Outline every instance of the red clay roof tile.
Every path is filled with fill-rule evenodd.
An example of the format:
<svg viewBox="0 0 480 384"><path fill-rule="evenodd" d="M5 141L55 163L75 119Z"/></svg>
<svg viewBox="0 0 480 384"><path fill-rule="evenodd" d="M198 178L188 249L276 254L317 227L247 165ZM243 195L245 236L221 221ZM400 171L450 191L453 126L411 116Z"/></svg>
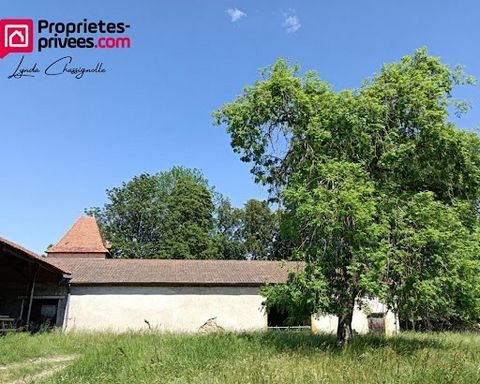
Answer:
<svg viewBox="0 0 480 384"><path fill-rule="evenodd" d="M75 259L53 258L49 262L70 272L72 284L97 285L95 284L112 285L169 285L202 286L206 285L229 286L259 286L264 283L282 283L286 282L289 270L302 268L303 264L295 262L288 262L283 265L276 261L219 260L170 260L118 259Z"/></svg>
<svg viewBox="0 0 480 384"><path fill-rule="evenodd" d="M86 217L80 217L61 239L58 243L48 249L47 253L51 254L58 253L108 253L108 247L103 238L97 223L94 217L84 216Z"/></svg>

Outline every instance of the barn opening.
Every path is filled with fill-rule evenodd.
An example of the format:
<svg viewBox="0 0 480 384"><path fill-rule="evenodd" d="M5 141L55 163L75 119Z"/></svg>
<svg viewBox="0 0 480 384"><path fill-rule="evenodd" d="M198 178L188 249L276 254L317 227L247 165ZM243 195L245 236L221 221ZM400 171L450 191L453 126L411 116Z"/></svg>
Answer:
<svg viewBox="0 0 480 384"><path fill-rule="evenodd" d="M36 299L34 298L32 302L30 321L33 327L38 328L50 328L56 325L57 321L58 307L59 299Z"/></svg>
<svg viewBox="0 0 480 384"><path fill-rule="evenodd" d="M277 306L271 306L267 311L267 323L269 328L309 328L311 324L311 316L308 315L300 318L291 316L287 311Z"/></svg>
<svg viewBox="0 0 480 384"><path fill-rule="evenodd" d="M12 330L37 330L45 321L53 326L61 326L63 319L62 315L66 304L68 274L45 261L40 257L10 241L0 238L0 332ZM41 299L48 295L49 300Z"/></svg>

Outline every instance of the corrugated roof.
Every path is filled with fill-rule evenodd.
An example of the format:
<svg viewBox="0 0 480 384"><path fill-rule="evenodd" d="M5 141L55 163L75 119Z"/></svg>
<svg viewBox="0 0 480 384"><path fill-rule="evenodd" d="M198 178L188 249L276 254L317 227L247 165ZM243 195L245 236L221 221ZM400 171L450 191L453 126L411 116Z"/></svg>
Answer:
<svg viewBox="0 0 480 384"><path fill-rule="evenodd" d="M108 253L107 245L103 238L98 225L94 217L85 216L79 218L61 239L58 243L51 247L46 251L50 254L55 253Z"/></svg>
<svg viewBox="0 0 480 384"><path fill-rule="evenodd" d="M276 261L204 260L152 260L118 259L70 259L54 258L48 261L60 268L71 272L71 284L98 285L171 285L202 286L206 285L229 286L259 286L264 283L282 283L286 282L289 270L303 267L301 263L289 262L282 264Z"/></svg>

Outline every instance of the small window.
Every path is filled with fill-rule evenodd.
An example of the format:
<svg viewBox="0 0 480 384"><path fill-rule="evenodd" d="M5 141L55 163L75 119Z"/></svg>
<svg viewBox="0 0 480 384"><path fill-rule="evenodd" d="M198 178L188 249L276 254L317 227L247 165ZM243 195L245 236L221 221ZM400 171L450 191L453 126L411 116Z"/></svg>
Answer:
<svg viewBox="0 0 480 384"><path fill-rule="evenodd" d="M385 333L385 318L384 313L373 313L369 315L368 316L368 326L369 332L380 333Z"/></svg>

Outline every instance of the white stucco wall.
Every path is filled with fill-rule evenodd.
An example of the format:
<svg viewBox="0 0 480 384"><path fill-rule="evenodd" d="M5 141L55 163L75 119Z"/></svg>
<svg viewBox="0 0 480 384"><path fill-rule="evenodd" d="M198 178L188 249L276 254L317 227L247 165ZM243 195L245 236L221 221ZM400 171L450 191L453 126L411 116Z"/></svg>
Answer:
<svg viewBox="0 0 480 384"><path fill-rule="evenodd" d="M208 319L216 317L217 324L227 330L255 330L267 328L267 317L262 307L263 297L258 294L258 289L253 287L163 287L102 286L78 287L72 286L65 322L65 331L80 330L111 331L120 332L131 330L144 330L149 328L144 320L148 321L151 326L161 331L177 331L188 332L197 331Z"/></svg>
<svg viewBox="0 0 480 384"><path fill-rule="evenodd" d="M152 327L160 331L181 332L196 332L208 319L216 317L217 324L226 330L234 331L267 329L267 316L262 306L264 299L255 287L164 287L96 286L84 287L72 286L65 315L64 330L69 331L107 331L122 332L131 330L135 331L148 329L147 320ZM367 313L384 313L386 335L398 333L398 323L393 313L377 300L368 300L368 304L361 309L357 306L354 312L352 324L354 331L362 334L369 332ZM337 317L326 315L312 315L311 322L313 332L335 333L337 328Z"/></svg>
<svg viewBox="0 0 480 384"><path fill-rule="evenodd" d="M399 327L397 319L394 313L388 310L386 306L376 299L366 300L366 304L361 309L359 306L355 306L352 322L352 327L354 331L360 334L365 334L369 332L368 321L368 313L384 313L385 331L385 335L393 335L399 332ZM311 321L312 327L312 331L317 332L332 333L336 333L338 320L337 316L317 314L318 315L312 315Z"/></svg>

